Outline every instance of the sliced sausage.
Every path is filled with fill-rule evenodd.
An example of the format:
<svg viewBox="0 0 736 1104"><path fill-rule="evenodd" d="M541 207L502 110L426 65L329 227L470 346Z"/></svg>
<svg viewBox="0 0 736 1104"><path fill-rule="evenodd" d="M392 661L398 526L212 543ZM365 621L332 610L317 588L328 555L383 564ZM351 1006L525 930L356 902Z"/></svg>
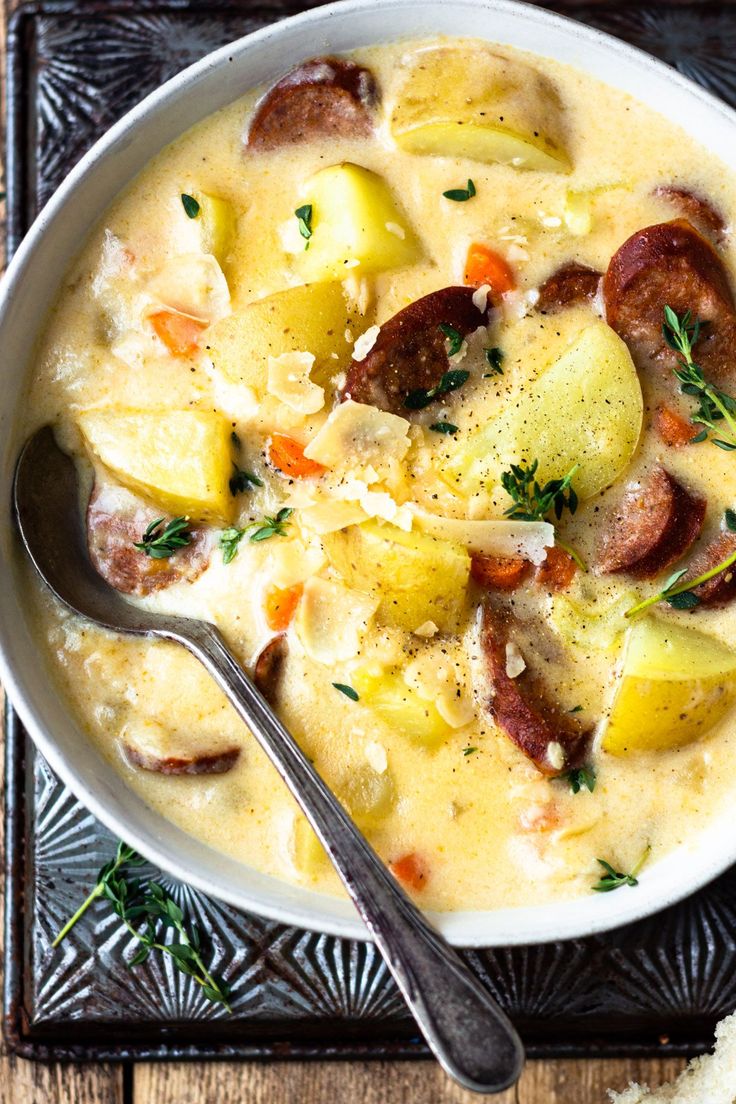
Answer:
<svg viewBox="0 0 736 1104"><path fill-rule="evenodd" d="M514 619L511 614L496 610L487 604L482 609L480 639L481 653L491 692L488 701L488 711L497 725L520 750L546 775L555 776L580 765L585 758L593 732L584 727L573 714L567 713L553 701L539 679L527 667L514 677L510 676L509 646L513 649Z"/></svg>
<svg viewBox="0 0 736 1104"><path fill-rule="evenodd" d="M135 542L140 542L147 526L161 514L125 488L109 483L96 483L89 501L86 518L88 547L92 563L105 580L118 591L138 596L144 596L182 580L194 581L207 566L212 546L211 539L205 530L197 529L190 530L191 542L168 558L155 560L135 547Z"/></svg>
<svg viewBox="0 0 736 1104"><path fill-rule="evenodd" d="M375 78L369 69L355 63L331 57L325 57L307 61L289 73L271 88L257 106L250 126L246 144L249 149L270 150L295 143L326 138L357 138L370 136L373 128L373 109L378 99Z"/></svg>
<svg viewBox="0 0 736 1104"><path fill-rule="evenodd" d="M706 235L719 245L725 239L727 228L726 222L723 216L710 201L692 190L671 185L659 185L654 191L654 195L669 203L685 218Z"/></svg>
<svg viewBox="0 0 736 1104"><path fill-rule="evenodd" d="M578 262L569 262L551 274L539 289L539 298L536 305L538 310L544 313L550 313L571 305L592 300L597 294L603 274Z"/></svg>
<svg viewBox="0 0 736 1104"><path fill-rule="evenodd" d="M604 542L598 566L603 573L624 572L641 579L655 576L682 557L701 533L705 515L706 499L689 492L662 467L658 466L644 483L638 482L629 485L614 516L610 519L609 530Z"/></svg>
<svg viewBox="0 0 736 1104"><path fill-rule="evenodd" d="M723 531L703 549L695 555L689 565L688 571L681 581L686 583L688 579L694 579L720 564L736 550L736 534L729 531ZM716 608L724 606L736 597L736 566L735 564L693 589L693 593L699 598L699 606L694 608Z"/></svg>
<svg viewBox="0 0 736 1104"><path fill-rule="evenodd" d="M479 327L488 325L490 304L481 310L474 301L477 290L464 286L453 286L430 293L400 311L381 326L373 346L362 360L352 359L340 397L371 405L407 417L412 406L406 402L412 394L435 388L443 377L452 367L447 350L447 336L439 326L449 326L464 338Z"/></svg>
<svg viewBox="0 0 736 1104"><path fill-rule="evenodd" d="M627 344L638 367L642 369L658 367L668 375L678 364L678 354L666 344L662 332L665 305L670 306L679 316L690 310L693 318L705 323L695 349L695 356L707 379L725 387L736 378L736 310L725 267L710 243L687 220L679 219L638 230L614 254L604 278L603 290L607 321Z"/></svg>
<svg viewBox="0 0 736 1104"><path fill-rule="evenodd" d="M229 771L240 757L240 747L226 739L215 739L198 736L185 736L174 733L156 723L126 725L122 735L123 746L128 760L134 765L144 770L166 775L187 775L220 774Z"/></svg>
<svg viewBox="0 0 736 1104"><path fill-rule="evenodd" d="M270 640L261 650L255 660L253 672L253 681L264 697L273 706L277 706L284 663L288 653L288 644L286 634L281 633Z"/></svg>

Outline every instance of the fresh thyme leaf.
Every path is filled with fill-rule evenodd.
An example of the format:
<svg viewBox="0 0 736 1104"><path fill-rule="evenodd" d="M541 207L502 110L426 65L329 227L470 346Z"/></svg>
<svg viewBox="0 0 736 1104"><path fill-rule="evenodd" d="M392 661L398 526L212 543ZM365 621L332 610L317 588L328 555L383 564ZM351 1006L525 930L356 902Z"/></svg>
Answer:
<svg viewBox="0 0 736 1104"><path fill-rule="evenodd" d="M80 907L58 933L53 942L52 947L58 946L95 900L105 895L108 882L116 877L118 873L124 866L135 867L143 865L145 860L126 844L120 840L114 858L102 866L98 874L97 884Z"/></svg>
<svg viewBox="0 0 736 1104"><path fill-rule="evenodd" d="M270 538L277 535L282 536L286 536L286 522L294 511L290 508L285 507L280 509L275 516L264 515L263 523L252 523L259 526L251 535L248 539L252 542L259 542Z"/></svg>
<svg viewBox="0 0 736 1104"><path fill-rule="evenodd" d="M693 320L691 311L687 311L680 317L670 306L665 306L662 333L667 344L679 354L678 367L673 370L683 393L699 400L698 406L691 419L693 423L706 427L691 440L701 442L709 438L714 445L726 451L736 451L736 400L706 380L702 369L693 359L693 349L699 339L703 323L698 319ZM716 427L716 423L725 421L729 432L723 433L723 426ZM722 436L712 437L708 431L717 431Z"/></svg>
<svg viewBox="0 0 736 1104"><path fill-rule="evenodd" d="M442 421L440 422L432 423L429 427L429 429L435 432L443 434L454 434L458 432L459 427L451 423Z"/></svg>
<svg viewBox="0 0 736 1104"><path fill-rule="evenodd" d="M690 443L701 443L708 439L708 432L704 429L690 439Z"/></svg>
<svg viewBox="0 0 736 1104"><path fill-rule="evenodd" d="M583 787L587 788L592 794L596 785L596 773L593 767L589 767L584 766L567 772L563 777L568 781L573 794L579 793Z"/></svg>
<svg viewBox="0 0 736 1104"><path fill-rule="evenodd" d="M595 892L609 892L625 885L633 887L638 885L637 876L651 852L651 847L647 847L641 857L629 873L616 871L608 862L599 858L596 860L603 868L605 872L598 882L591 887Z"/></svg>
<svg viewBox="0 0 736 1104"><path fill-rule="evenodd" d="M730 508L726 508L724 517L727 528L732 532L736 532L736 511Z"/></svg>
<svg viewBox="0 0 736 1104"><path fill-rule="evenodd" d="M309 240L312 236L313 232L311 227L313 208L311 204L306 204L296 209L294 213L297 219L298 223L299 232L304 239L306 239L305 250L309 248Z"/></svg>
<svg viewBox="0 0 736 1104"><path fill-rule="evenodd" d="M699 603L699 598L691 591L687 590L679 593L668 596L665 599L671 607L677 610L688 610L696 607Z"/></svg>
<svg viewBox="0 0 736 1104"><path fill-rule="evenodd" d="M568 710L569 714L574 714L582 711L583 709L582 705L577 705Z"/></svg>
<svg viewBox="0 0 736 1104"><path fill-rule="evenodd" d="M234 463L234 472L229 481L229 488L232 496L236 496L249 490L253 487L262 487L263 483L261 479L251 472L240 468Z"/></svg>
<svg viewBox="0 0 736 1104"><path fill-rule="evenodd" d="M438 328L443 334L447 340L448 344L447 349L447 356L451 357L457 354L461 349L463 342L463 336L459 331L447 323L440 323Z"/></svg>
<svg viewBox="0 0 736 1104"><path fill-rule="evenodd" d="M149 524L142 537L141 542L133 542L135 547L153 559L161 559L170 557L179 549L191 544L191 536L189 532L189 519L185 515L175 518L163 527L164 518L159 518Z"/></svg>
<svg viewBox="0 0 736 1104"><path fill-rule="evenodd" d="M457 189L451 189L442 193L445 198L457 202L465 202L476 195L476 189L472 180L468 179L466 189L459 188Z"/></svg>
<svg viewBox="0 0 736 1104"><path fill-rule="evenodd" d="M504 375L502 364L504 357L503 351L498 347L489 347L484 350L485 359L492 371L484 375L484 378L489 378L494 375Z"/></svg>
<svg viewBox="0 0 736 1104"><path fill-rule="evenodd" d="M573 515L578 507L578 497L572 485L572 481L579 467L578 463L561 479L550 480L542 486L535 480L539 461L535 459L531 464L512 464L509 470L502 473L501 482L503 488L511 498L513 503L504 513L513 520L532 521L548 520L547 516L552 510L558 522L566 508ZM586 565L575 549L556 538L557 545L570 555L582 571L587 571Z"/></svg>
<svg viewBox="0 0 736 1104"><path fill-rule="evenodd" d="M349 685L333 682L332 686L337 690L353 701L357 702L359 699L359 695L357 691Z"/></svg>
<svg viewBox="0 0 736 1104"><path fill-rule="evenodd" d="M473 746L463 748L462 753L464 757L467 757L478 751L478 748Z"/></svg>
<svg viewBox="0 0 736 1104"><path fill-rule="evenodd" d="M437 397L462 387L469 378L470 372L463 370L448 370L441 378L439 382L434 388L414 390L407 395L404 401L405 409L422 409L428 405Z"/></svg>
<svg viewBox="0 0 736 1104"><path fill-rule="evenodd" d="M219 545L223 552L223 564L229 564L237 553L240 542L245 534L246 529L240 529L232 527L223 531L220 536Z"/></svg>
<svg viewBox="0 0 736 1104"><path fill-rule="evenodd" d="M698 603L697 595L691 593L700 585L731 567L736 561L736 551L732 551L730 555L718 564L694 578L684 581L680 581L683 575L687 574L688 568L681 569L673 574L666 582L662 590L638 603L625 612L625 618L632 618L637 616L653 605L665 599L675 609L693 609ZM681 605L677 600L681 597L685 598Z"/></svg>
<svg viewBox="0 0 736 1104"><path fill-rule="evenodd" d="M181 197L182 204L187 215L191 219L196 218L200 211L200 205L196 199L192 196L182 192Z"/></svg>

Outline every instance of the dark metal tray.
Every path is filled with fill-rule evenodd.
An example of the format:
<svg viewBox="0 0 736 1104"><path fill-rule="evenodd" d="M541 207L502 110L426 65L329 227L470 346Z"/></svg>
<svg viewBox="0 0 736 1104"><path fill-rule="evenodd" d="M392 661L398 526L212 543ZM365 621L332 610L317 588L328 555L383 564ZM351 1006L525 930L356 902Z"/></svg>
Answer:
<svg viewBox="0 0 736 1104"><path fill-rule="evenodd" d="M268 1057L414 1057L427 1053L382 962L371 945L296 930L236 910L162 878L210 934L216 967L233 985L233 1016L203 1000L193 984L153 956L132 972L126 965L132 946L116 920L103 907L93 908L56 952L49 946L55 932L85 897L101 864L113 853L114 841L56 778L28 740L11 709L6 717L7 807L6 925L4 1006L6 1039L17 1054L40 1059L126 1059ZM467 952L467 959L518 1024L531 1056L693 1054L710 1046L714 1023L736 1005L736 872L735 868L693 898L644 922L592 938L548 945ZM305 5L297 0L189 3L184 0L48 0L23 6L10 23L8 67L8 219L10 251L15 248L35 212L91 143L143 95L208 50ZM736 104L736 6L732 3L579 3L563 0L557 8L645 47Z"/></svg>

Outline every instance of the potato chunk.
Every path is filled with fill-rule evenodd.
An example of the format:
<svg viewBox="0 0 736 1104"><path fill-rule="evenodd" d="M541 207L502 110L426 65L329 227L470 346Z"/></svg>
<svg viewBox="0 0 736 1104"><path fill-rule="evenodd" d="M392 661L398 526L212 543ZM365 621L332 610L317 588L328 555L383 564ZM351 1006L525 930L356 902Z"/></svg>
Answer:
<svg viewBox="0 0 736 1104"><path fill-rule="evenodd" d="M390 122L392 136L400 147L414 153L448 157L464 157L484 163L502 162L526 169L545 171L569 171L570 165L564 146L564 112L556 89L549 79L527 64L485 47L465 45L459 46L440 46L418 51L404 70L397 90Z"/></svg>
<svg viewBox="0 0 736 1104"><path fill-rule="evenodd" d="M615 481L630 461L638 443L643 415L643 399L639 379L626 345L604 322L597 322L585 328L570 347L495 418L469 436L445 469L445 474L467 494L498 484L502 472L515 463L539 461L538 482L564 476L575 464L580 465L573 484L581 499L592 497Z"/></svg>
<svg viewBox="0 0 736 1104"><path fill-rule="evenodd" d="M150 498L165 511L199 520L229 521L233 508L233 500L228 488L228 480L232 472L231 426L223 416L205 411L161 411L110 408L85 412L79 418L80 428L91 450L126 486Z"/></svg>
<svg viewBox="0 0 736 1104"><path fill-rule="evenodd" d="M371 521L324 536L325 550L332 564L351 587L369 592L379 600L376 617L379 622L412 631L431 619L443 631L456 632L463 612L471 558L462 546L415 531L406 532L394 526Z"/></svg>
<svg viewBox="0 0 736 1104"><path fill-rule="evenodd" d="M387 671L379 675L373 675L363 671L355 671L351 682L360 695L361 702L374 711L393 731L407 737L413 742L429 748L437 747L453 730L442 717L433 702L421 696L415 689L408 686L400 672Z"/></svg>
<svg viewBox="0 0 736 1104"><path fill-rule="evenodd" d="M220 265L224 266L234 241L236 224L235 214L231 203L224 198L202 192L197 197L201 208L196 219L201 222L202 251L206 254L211 254L216 258Z"/></svg>
<svg viewBox="0 0 736 1104"><path fill-rule="evenodd" d="M605 750L618 756L645 751L660 751L685 745L704 735L723 718L736 699L736 654L718 641L697 630L650 617L632 625L629 633L621 681L602 745Z"/></svg>
<svg viewBox="0 0 736 1104"><path fill-rule="evenodd" d="M414 263L420 255L419 243L406 217L398 207L388 186L381 176L363 167L350 163L342 163L319 170L305 185L301 202L312 207L310 228L312 232L307 249L301 249L295 254L294 263L304 279L314 281L332 280L405 266Z"/></svg>
<svg viewBox="0 0 736 1104"><path fill-rule="evenodd" d="M309 352L316 358L310 377L323 386L349 361L353 348L346 338L345 329L354 325L356 334L363 323L358 321L354 311L348 304L340 282L327 282L290 288L253 302L210 328L206 340L206 349L216 367L235 383L246 383L261 397L265 394L268 374L268 359L292 352Z"/></svg>

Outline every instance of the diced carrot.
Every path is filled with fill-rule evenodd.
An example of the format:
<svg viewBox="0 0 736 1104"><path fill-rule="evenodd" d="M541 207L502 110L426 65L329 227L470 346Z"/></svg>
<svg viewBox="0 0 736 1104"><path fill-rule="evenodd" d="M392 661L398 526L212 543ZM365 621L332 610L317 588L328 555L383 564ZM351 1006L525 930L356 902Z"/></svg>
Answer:
<svg viewBox="0 0 736 1104"><path fill-rule="evenodd" d="M654 426L665 444L677 448L682 447L690 442L697 433L697 427L667 406L659 406L656 411L654 417Z"/></svg>
<svg viewBox="0 0 736 1104"><path fill-rule="evenodd" d="M477 287L484 285L489 285L492 291L498 294L502 294L511 290L516 286L516 282L513 271L506 260L498 253L482 243L473 243L469 249L466 262L464 280L465 284Z"/></svg>
<svg viewBox="0 0 736 1104"><path fill-rule="evenodd" d="M291 587L283 589L273 587L268 590L265 597L264 608L266 621L270 629L276 632L284 632L291 622L304 589L302 583Z"/></svg>
<svg viewBox="0 0 736 1104"><path fill-rule="evenodd" d="M518 818L520 829L525 832L542 832L552 830L560 825L560 814L554 802L548 802L543 805L532 805L521 811Z"/></svg>
<svg viewBox="0 0 736 1104"><path fill-rule="evenodd" d="M526 559L511 557L498 557L490 555L473 554L471 558L471 576L477 583L485 588L504 591L513 591L525 579L532 565Z"/></svg>
<svg viewBox="0 0 736 1104"><path fill-rule="evenodd" d="M148 316L149 320L156 334L166 346L170 353L175 356L184 356L189 355L196 351L202 331L207 328L207 323L184 314L168 310L162 310Z"/></svg>
<svg viewBox="0 0 736 1104"><path fill-rule="evenodd" d="M546 558L542 564L537 568L536 579L544 588L555 591L567 589L571 583L577 569L574 559L566 551L555 545L547 549Z"/></svg>
<svg viewBox="0 0 736 1104"><path fill-rule="evenodd" d="M297 478L322 474L326 470L324 466L304 456L304 447L294 439L281 433L272 433L268 443L268 461L277 469L285 475Z"/></svg>
<svg viewBox="0 0 736 1104"><path fill-rule="evenodd" d="M415 890L421 890L426 883L427 878L423 864L415 852L411 852L398 859L389 863L389 868L394 875L405 887Z"/></svg>

